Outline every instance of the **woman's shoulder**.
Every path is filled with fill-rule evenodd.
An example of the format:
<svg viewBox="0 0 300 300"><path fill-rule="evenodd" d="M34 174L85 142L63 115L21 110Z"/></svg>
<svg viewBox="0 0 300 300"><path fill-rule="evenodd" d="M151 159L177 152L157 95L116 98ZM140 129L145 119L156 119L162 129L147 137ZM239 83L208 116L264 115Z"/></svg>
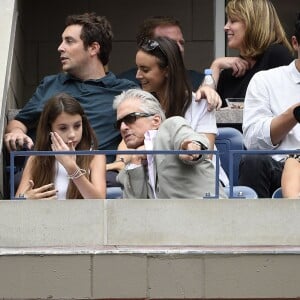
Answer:
<svg viewBox="0 0 300 300"><path fill-rule="evenodd" d="M292 53L290 51L284 44L280 43L274 43L270 45L269 45L266 50L265 53L276 54L280 54L285 53L290 55L288 56L292 56Z"/></svg>
<svg viewBox="0 0 300 300"><path fill-rule="evenodd" d="M288 61L289 64L294 58L293 55L288 48L284 45L280 43L273 43L268 47L264 53L264 56L274 57L277 59L281 60L283 59Z"/></svg>
<svg viewBox="0 0 300 300"><path fill-rule="evenodd" d="M294 59L293 55L292 54L288 48L284 45L279 43L273 43L268 47L262 55L261 59L261 64L264 64L266 69L278 67L283 65L287 65L291 63Z"/></svg>

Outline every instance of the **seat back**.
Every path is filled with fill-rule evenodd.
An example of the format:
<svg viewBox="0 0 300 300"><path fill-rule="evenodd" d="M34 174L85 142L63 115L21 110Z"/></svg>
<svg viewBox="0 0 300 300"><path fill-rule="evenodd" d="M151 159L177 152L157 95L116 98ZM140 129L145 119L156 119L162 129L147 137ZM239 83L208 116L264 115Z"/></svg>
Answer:
<svg viewBox="0 0 300 300"><path fill-rule="evenodd" d="M122 189L119 187L107 187L106 195L106 199L121 199L123 195Z"/></svg>
<svg viewBox="0 0 300 300"><path fill-rule="evenodd" d="M253 199L257 199L258 197L256 191L251 188L247 186L233 186L233 198L238 198ZM230 198L230 188L228 187L224 187L224 190L228 197Z"/></svg>
<svg viewBox="0 0 300 300"><path fill-rule="evenodd" d="M272 197L273 199L278 198L283 198L282 192L282 188L280 187L278 188L273 192Z"/></svg>
<svg viewBox="0 0 300 300"><path fill-rule="evenodd" d="M228 177L229 175L229 150L243 150L244 148L243 137L242 133L238 130L234 128L230 127L222 127L218 129L219 133L216 139L215 144L220 154L221 164ZM235 155L233 163L233 185L236 186L238 185L238 175L239 169L240 155Z"/></svg>

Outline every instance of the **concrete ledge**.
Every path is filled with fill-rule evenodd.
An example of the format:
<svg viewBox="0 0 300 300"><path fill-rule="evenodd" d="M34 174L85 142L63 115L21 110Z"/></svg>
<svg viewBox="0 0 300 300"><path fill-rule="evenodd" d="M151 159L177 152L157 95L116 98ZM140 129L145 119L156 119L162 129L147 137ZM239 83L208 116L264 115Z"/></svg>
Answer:
<svg viewBox="0 0 300 300"><path fill-rule="evenodd" d="M0 229L0 247L17 247L90 246L167 246L171 245L176 246L188 245L201 246L271 246L300 245L300 200L273 199L239 200L177 200L173 199L163 200L134 200L112 199L110 200L79 200L57 201L51 200L0 201L0 217L2 225Z"/></svg>
<svg viewBox="0 0 300 300"><path fill-rule="evenodd" d="M0 291L1 299L299 299L300 287L298 283L300 274L300 261L298 256L300 248L290 247L253 247L248 254L247 248L233 247L224 248L180 247L143 248L135 247L106 247L102 249L97 248L74 248L72 253L70 248L24 249L1 249L0 262L0 269L6 272L0 272Z"/></svg>
<svg viewBox="0 0 300 300"><path fill-rule="evenodd" d="M300 259L299 200L270 199L244 200L117 200L11 201L0 201L0 299L296 299L300 294Z"/></svg>
<svg viewBox="0 0 300 300"><path fill-rule="evenodd" d="M0 247L35 247L39 246L43 247L64 246L91 246L104 244L104 201L82 200L63 201L43 200L19 200L11 201L8 200L4 201L0 201L0 217L2 226L0 226Z"/></svg>

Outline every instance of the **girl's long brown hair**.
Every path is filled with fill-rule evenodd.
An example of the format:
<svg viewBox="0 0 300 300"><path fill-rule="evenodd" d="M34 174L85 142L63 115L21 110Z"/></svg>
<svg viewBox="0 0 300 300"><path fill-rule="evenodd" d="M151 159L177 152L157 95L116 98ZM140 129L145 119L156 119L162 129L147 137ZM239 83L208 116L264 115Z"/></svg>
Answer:
<svg viewBox="0 0 300 300"><path fill-rule="evenodd" d="M81 106L77 100L65 93L60 93L49 99L46 104L40 117L37 129L36 140L34 150L41 151L51 151L50 131L52 131L51 127L53 123L60 114L64 112L71 115L79 114L82 119L82 137L75 150L96 150L98 145L96 136ZM31 173L35 188L54 182L56 170L55 156L34 156ZM66 198L69 199L81 199L83 198L74 183L70 180L67 191ZM93 155L84 155L78 156L77 154L76 161L78 166L83 169L88 170L92 159L93 159ZM85 176L89 177L89 171Z"/></svg>

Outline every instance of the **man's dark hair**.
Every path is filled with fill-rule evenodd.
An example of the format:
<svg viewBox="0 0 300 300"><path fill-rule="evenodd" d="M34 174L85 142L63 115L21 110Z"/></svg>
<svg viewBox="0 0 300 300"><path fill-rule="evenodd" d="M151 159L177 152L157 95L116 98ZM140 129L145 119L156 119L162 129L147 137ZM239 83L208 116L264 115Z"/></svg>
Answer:
<svg viewBox="0 0 300 300"><path fill-rule="evenodd" d="M167 16L151 16L144 20L144 21L140 26L138 32L136 36L137 45L141 45L145 40L153 39L154 37L154 30L159 26L177 26L182 30L181 26L179 21L173 17Z"/></svg>
<svg viewBox="0 0 300 300"><path fill-rule="evenodd" d="M295 25L295 31L294 35L295 35L298 42L299 44L300 42L300 13L298 13L297 19Z"/></svg>
<svg viewBox="0 0 300 300"><path fill-rule="evenodd" d="M110 54L112 49L112 44L113 34L111 25L105 16L98 16L93 12L91 13L85 13L81 15L71 15L66 18L66 26L75 25L75 24L82 25L82 29L80 37L82 40L85 48L91 45L95 42L99 43L100 47L100 51L98 56L103 65L107 65L109 61Z"/></svg>

